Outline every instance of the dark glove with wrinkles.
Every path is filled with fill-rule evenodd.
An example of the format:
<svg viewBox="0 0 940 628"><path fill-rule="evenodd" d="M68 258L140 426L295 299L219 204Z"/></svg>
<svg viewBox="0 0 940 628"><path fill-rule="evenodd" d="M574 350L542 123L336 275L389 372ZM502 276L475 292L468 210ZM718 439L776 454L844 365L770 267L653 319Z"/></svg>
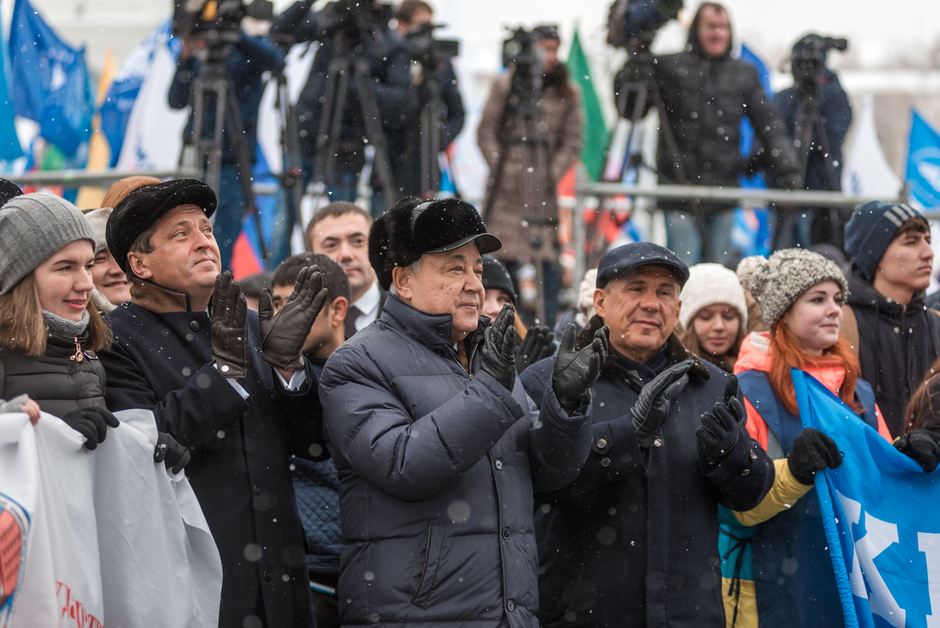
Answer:
<svg viewBox="0 0 940 628"><path fill-rule="evenodd" d="M558 346L554 341L554 333L546 326L536 326L530 328L526 336L516 348L515 355L516 372L521 374L525 369L539 361L552 355Z"/></svg>
<svg viewBox="0 0 940 628"><path fill-rule="evenodd" d="M327 299L327 291L323 286L323 277L317 265L302 268L297 277L293 291L281 310L275 315L270 290L266 288L262 290L259 301L259 316L262 341L261 350L261 358L267 364L279 370L293 372L303 370L304 362L301 351L312 325Z"/></svg>
<svg viewBox="0 0 940 628"><path fill-rule="evenodd" d="M607 358L609 329L606 325L596 332L590 345L576 351L575 346L578 329L574 323L569 323L565 330L553 365L552 382L554 393L563 409L570 415L580 406L583 397L589 393L590 388L599 376Z"/></svg>
<svg viewBox="0 0 940 628"><path fill-rule="evenodd" d="M228 378L244 378L247 372L248 357L247 348L247 302L231 272L225 271L217 277L210 304L211 324L211 341L213 356L220 373Z"/></svg>
<svg viewBox="0 0 940 628"><path fill-rule="evenodd" d="M481 352L481 359L482 369L492 376L509 391L513 389L516 373L514 351L516 344L516 334L514 326L514 311L511 305L505 304L493 323L485 332L484 342Z"/></svg>
<svg viewBox="0 0 940 628"><path fill-rule="evenodd" d="M825 434L813 428L806 428L794 439L790 454L787 459L787 464L794 478L803 485L813 485L816 472L828 468L837 468L842 462L842 456L837 445L834 440Z"/></svg>
<svg viewBox="0 0 940 628"><path fill-rule="evenodd" d="M688 371L694 363L691 359L671 366L664 370L641 389L637 401L631 409L631 415L637 442L644 447L649 447L652 443L656 433L667 417L673 400L677 398L689 381Z"/></svg>
<svg viewBox="0 0 940 628"><path fill-rule="evenodd" d="M746 419L746 410L735 395L737 388L737 379L732 375L726 385L723 401L716 403L711 412L705 413L702 418L702 425L696 431L700 460L706 469L716 466L732 451L739 439L740 432L744 428Z"/></svg>
<svg viewBox="0 0 940 628"><path fill-rule="evenodd" d="M171 469L174 474L178 473L190 462L191 456L189 449L182 445L166 432L158 432L158 441L154 451L154 463L164 462L167 468Z"/></svg>
<svg viewBox="0 0 940 628"><path fill-rule="evenodd" d="M940 460L940 445L936 436L928 430L917 428L899 437L894 443L896 449L916 461L925 472L931 472L935 470Z"/></svg>
<svg viewBox="0 0 940 628"><path fill-rule="evenodd" d="M119 421L108 409L97 407L86 407L69 412L61 418L65 423L78 432L86 439L85 446L88 450L95 450L99 443L105 440L107 427L115 428L119 426Z"/></svg>

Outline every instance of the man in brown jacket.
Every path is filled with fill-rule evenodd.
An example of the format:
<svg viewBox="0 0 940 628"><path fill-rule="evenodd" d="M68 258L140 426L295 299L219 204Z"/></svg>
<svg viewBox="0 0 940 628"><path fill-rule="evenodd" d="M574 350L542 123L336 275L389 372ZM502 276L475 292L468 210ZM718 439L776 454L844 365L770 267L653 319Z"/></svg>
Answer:
<svg viewBox="0 0 940 628"><path fill-rule="evenodd" d="M479 146L490 170L484 206L484 218L489 229L500 238L504 246L493 255L505 264L514 277L521 264L543 258L546 324L553 325L558 308L558 296L561 281L559 268L548 260L557 259L557 230L558 212L556 184L578 156L582 145L582 115L578 87L568 79L566 67L557 59L560 40L556 26L541 26L533 29L532 36L542 61L541 73L537 67L534 85L541 87L536 100L543 125L526 118L520 90L512 90L518 68L512 67L495 81L484 109L477 133ZM542 239L542 248L534 249L530 243L532 236Z"/></svg>

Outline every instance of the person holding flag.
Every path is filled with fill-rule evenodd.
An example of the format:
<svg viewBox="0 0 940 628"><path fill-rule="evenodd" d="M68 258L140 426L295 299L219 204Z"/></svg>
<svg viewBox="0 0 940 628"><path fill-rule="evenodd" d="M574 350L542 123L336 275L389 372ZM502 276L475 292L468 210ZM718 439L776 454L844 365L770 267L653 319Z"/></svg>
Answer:
<svg viewBox="0 0 940 628"><path fill-rule="evenodd" d="M848 342L839 334L843 319L842 307L848 293L848 284L838 265L816 253L800 249L784 249L767 258L747 257L738 268L738 277L760 306L762 318L769 332L751 333L742 344L734 371L745 398L748 433L775 459L776 475L774 487L759 506L748 512L734 512L734 523L723 525L721 542L725 577L731 576L731 583L723 587L729 626L756 626L760 616L760 626L844 626L843 614L814 487L815 472L840 466L843 454L835 440L815 429L803 427L791 373L791 366L811 374L889 442L891 437L869 384L859 378L860 366ZM920 450L898 447L920 463Z"/></svg>

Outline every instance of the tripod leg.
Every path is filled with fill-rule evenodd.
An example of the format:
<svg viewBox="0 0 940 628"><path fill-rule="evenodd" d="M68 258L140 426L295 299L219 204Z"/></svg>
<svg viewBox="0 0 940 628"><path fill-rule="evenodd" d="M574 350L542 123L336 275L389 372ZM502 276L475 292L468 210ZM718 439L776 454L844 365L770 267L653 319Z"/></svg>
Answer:
<svg viewBox="0 0 940 628"><path fill-rule="evenodd" d="M245 213L253 216L256 227L261 256L265 262L269 262L269 254L264 239L259 212L252 187L253 171L253 161L248 153L248 148L245 139L244 128L240 111L233 91L227 90L228 101L227 120L232 136L230 142L236 154L240 185L242 190L245 206ZM239 233L234 233L236 240ZM243 221L239 220L239 227Z"/></svg>
<svg viewBox="0 0 940 628"><path fill-rule="evenodd" d="M386 137L381 125L381 119L378 106L372 86L368 64L362 59L354 59L353 66L356 74L359 93L359 100L365 124L367 138L375 149L374 166L380 181L387 206L392 207L397 200L397 194L394 184L394 179L390 164Z"/></svg>

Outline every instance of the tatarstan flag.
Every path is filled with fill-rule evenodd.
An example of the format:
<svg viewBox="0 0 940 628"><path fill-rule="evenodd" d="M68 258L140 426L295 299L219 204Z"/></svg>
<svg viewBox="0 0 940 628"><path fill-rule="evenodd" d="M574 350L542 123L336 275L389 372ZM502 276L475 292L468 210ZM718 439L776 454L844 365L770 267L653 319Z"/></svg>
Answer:
<svg viewBox="0 0 940 628"><path fill-rule="evenodd" d="M604 165L604 154L608 140L608 132L603 113L594 85L588 61L582 48L577 28L576 27L566 64L570 78L580 86L582 94L582 104L584 115L584 142L581 153L581 160L592 180L598 180Z"/></svg>

